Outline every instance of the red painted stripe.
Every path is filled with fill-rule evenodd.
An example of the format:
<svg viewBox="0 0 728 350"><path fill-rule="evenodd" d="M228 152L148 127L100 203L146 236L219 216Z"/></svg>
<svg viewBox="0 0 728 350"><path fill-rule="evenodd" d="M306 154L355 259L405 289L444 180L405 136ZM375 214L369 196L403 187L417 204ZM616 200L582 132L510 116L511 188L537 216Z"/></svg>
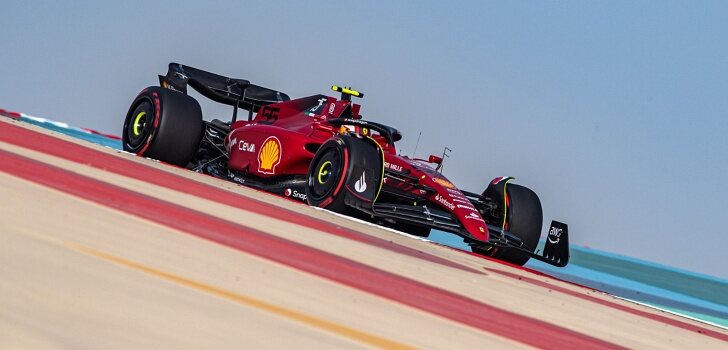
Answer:
<svg viewBox="0 0 728 350"><path fill-rule="evenodd" d="M111 208L255 255L424 311L526 344L546 349L616 349L617 345L541 321L509 312L481 302L334 255L170 203L121 188L4 151L0 151L0 166L4 172ZM595 314L593 322L600 322Z"/></svg>
<svg viewBox="0 0 728 350"><path fill-rule="evenodd" d="M227 191L174 174L108 154L11 124L0 122L0 140L19 146L132 178L193 195L219 203L281 220L293 222L331 234L374 246L401 254L476 274L484 274L482 271L430 254L385 240L340 227L331 223Z"/></svg>
<svg viewBox="0 0 728 350"><path fill-rule="evenodd" d="M21 118L21 114L17 112L9 111L2 109L0 109L0 115L8 117L14 119L19 119Z"/></svg>
<svg viewBox="0 0 728 350"><path fill-rule="evenodd" d="M667 324L690 331L702 334L728 342L728 334L725 334L664 316L637 309L582 293L532 278L505 271L498 270L490 268L484 268L485 270L511 278L523 281L545 288L552 290L585 300L634 314L652 320Z"/></svg>
<svg viewBox="0 0 728 350"><path fill-rule="evenodd" d="M708 328L685 322L668 317L633 308L589 295L585 294L528 277L509 272L483 267L483 269L488 271L536 285L600 304L652 320L664 323L673 326L702 334L724 341L728 341L728 335ZM485 259L497 262L528 273L565 283L578 287L603 293L603 292L587 286L576 283L551 276L540 271L523 266L515 265L488 257L482 257L471 252L465 251L456 248L440 245L468 254L478 256Z"/></svg>
<svg viewBox="0 0 728 350"><path fill-rule="evenodd" d="M98 151L24 128L0 122L0 140L45 153L119 174L191 194L223 204L279 219L291 221L336 235L435 263L477 273L481 272L445 259L380 239L340 227L327 222L229 192L173 174L106 154ZM694 329L698 332L725 341L726 335L705 328L701 329L695 325L668 318L671 325L685 329ZM541 272L524 267L513 265L497 260L485 258L545 277L555 278ZM652 319L651 314L631 308L619 307L620 310L636 315ZM585 288L593 289L567 281L562 281ZM455 249L468 254L476 255L472 253Z"/></svg>
<svg viewBox="0 0 728 350"><path fill-rule="evenodd" d="M569 295L610 307L639 316L680 328L709 336L724 341L728 341L728 335L717 331L657 314L633 308L617 303L612 302L555 285L536 279L501 270L483 267L484 270L553 290ZM572 285L577 287L604 293L593 288L583 285L551 276L540 271L523 266L515 265L488 257L482 257L489 260L495 261L537 276L540 276ZM473 253L461 250L456 248L448 247L449 248L460 251L467 254L476 255Z"/></svg>

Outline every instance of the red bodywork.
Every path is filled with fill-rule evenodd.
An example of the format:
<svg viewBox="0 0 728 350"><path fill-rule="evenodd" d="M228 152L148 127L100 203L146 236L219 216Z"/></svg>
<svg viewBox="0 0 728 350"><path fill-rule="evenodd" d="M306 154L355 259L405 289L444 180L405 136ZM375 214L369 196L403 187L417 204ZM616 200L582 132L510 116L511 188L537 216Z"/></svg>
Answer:
<svg viewBox="0 0 728 350"><path fill-rule="evenodd" d="M231 131L225 139L225 144L229 154L228 167L237 171L261 178L271 178L283 175L305 175L318 147L342 130L328 123L328 120L336 118L359 118L360 105L345 99L339 100L333 97L319 95L262 106L252 121L238 121L232 124ZM457 217L466 231L475 239L488 242L488 230L482 216L461 191L426 162L398 155L394 144L388 143L384 137L375 134L371 137L381 146L385 156L385 168L394 173L406 173L411 177L416 177L420 184L436 190L434 195L406 183L399 182L389 183L384 179L384 187L390 186L436 205ZM367 132L354 127L347 126L348 131Z"/></svg>

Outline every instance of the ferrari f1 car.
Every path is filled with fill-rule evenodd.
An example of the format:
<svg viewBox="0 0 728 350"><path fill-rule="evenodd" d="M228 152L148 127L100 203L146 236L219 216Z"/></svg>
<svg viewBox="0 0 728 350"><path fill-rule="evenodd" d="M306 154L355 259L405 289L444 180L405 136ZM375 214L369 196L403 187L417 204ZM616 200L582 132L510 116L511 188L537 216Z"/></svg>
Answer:
<svg viewBox="0 0 728 350"><path fill-rule="evenodd" d="M567 225L553 221L542 254L535 253L542 226L542 208L539 198L532 190L511 182L511 176L493 179L481 194L460 190L439 171L443 159L432 155L426 161L397 154L395 143L403 137L397 129L361 118L360 105L352 102L352 97L362 98L363 94L349 88L333 86L333 90L340 93L339 99L321 94L291 100L286 93L251 84L248 80L230 78L172 62L165 76L159 76L160 87L147 87L133 101L126 116L123 128L123 144L124 150L290 198L318 207L362 219L421 237L427 237L432 229L453 233L462 237L475 253L522 265L533 258L558 266L565 266L569 260ZM232 106L231 121L204 120L199 103L187 94L188 86L213 101ZM239 109L247 111L247 118L238 118Z"/></svg>

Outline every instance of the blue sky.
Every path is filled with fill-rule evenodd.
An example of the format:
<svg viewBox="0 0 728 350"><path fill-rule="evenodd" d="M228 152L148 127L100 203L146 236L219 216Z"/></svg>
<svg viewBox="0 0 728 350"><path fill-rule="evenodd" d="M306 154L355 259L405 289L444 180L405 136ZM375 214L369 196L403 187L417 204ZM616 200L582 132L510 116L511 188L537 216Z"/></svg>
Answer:
<svg viewBox="0 0 728 350"><path fill-rule="evenodd" d="M728 266L723 253L728 242L728 184L728 89L728 2L632 2L610 1L516 2L303 2L179 1L98 3L83 1L69 2L3 1L3 29L0 33L0 107L118 134L129 103L142 87L157 84L156 75L165 73L167 62L176 61L278 89L296 97L326 92L331 84L352 85L365 93L362 115L395 126L405 134L399 150L411 154L419 132L423 132L417 156L440 153L445 145L453 149L444 173L464 189L480 192L494 176L511 175L540 194L546 217L568 221L574 243L727 278ZM210 117L227 118L231 110L203 102L203 111Z"/></svg>

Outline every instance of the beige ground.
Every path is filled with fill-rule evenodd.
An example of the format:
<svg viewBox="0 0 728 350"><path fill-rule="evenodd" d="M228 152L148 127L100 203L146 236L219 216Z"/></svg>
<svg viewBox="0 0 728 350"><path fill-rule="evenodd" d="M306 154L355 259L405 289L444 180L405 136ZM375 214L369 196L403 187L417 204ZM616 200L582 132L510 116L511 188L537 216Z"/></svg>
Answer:
<svg viewBox="0 0 728 350"><path fill-rule="evenodd" d="M525 347L521 344L225 247L4 174L0 164L0 348L292 348L416 347L421 348L492 348ZM436 264L268 217L200 199L196 197L0 142L0 149L77 172L87 176L188 207L425 283L621 345L633 348L726 348L725 342L494 273L480 275ZM108 153L153 166L244 195L329 221L479 269L485 267L512 272L603 299L676 319L672 316L548 278L542 277L301 205L277 197L105 148ZM680 320L716 331L722 330L688 320Z"/></svg>

